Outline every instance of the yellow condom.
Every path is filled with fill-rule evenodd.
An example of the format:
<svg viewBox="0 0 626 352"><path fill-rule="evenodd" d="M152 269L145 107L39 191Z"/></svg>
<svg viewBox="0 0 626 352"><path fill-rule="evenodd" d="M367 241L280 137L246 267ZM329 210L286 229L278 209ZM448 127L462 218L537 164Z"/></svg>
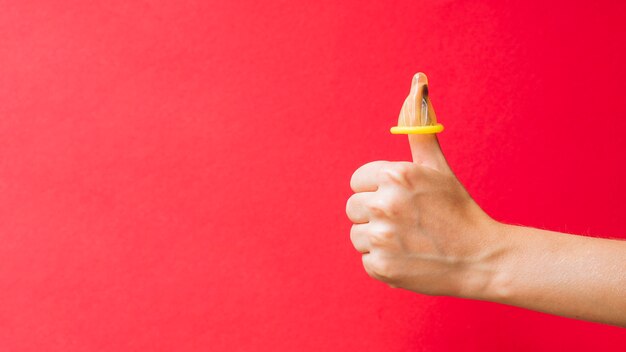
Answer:
<svg viewBox="0 0 626 352"><path fill-rule="evenodd" d="M414 75L411 86L410 92L404 102L398 118L398 125L391 128L391 134L433 134L443 131L443 125L438 123L434 110L428 96L428 80L425 74L420 72Z"/></svg>

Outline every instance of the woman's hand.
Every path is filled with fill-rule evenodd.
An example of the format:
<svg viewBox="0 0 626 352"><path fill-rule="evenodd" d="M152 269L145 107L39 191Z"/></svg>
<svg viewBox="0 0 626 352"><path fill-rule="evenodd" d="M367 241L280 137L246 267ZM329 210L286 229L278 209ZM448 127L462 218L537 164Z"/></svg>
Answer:
<svg viewBox="0 0 626 352"><path fill-rule="evenodd" d="M351 186L356 193L348 200L346 211L353 224L350 235L353 245L362 255L363 265L369 275L392 286L430 295L446 295L492 301L568 317L606 323L626 327L626 241L613 240L578 236L498 223L485 214L469 195L449 168L434 135L410 135L409 139L414 163L378 161L366 164L357 170L352 177Z"/></svg>
<svg viewBox="0 0 626 352"><path fill-rule="evenodd" d="M355 194L347 201L346 213L353 224L350 235L354 247L361 253L364 267L369 275L392 286L432 295L474 296L476 292L487 286L494 271L500 249L495 238L493 228L500 225L487 216L473 200L449 168L434 135L409 135L414 162L398 162L376 161L363 165L352 175L351 186Z"/></svg>

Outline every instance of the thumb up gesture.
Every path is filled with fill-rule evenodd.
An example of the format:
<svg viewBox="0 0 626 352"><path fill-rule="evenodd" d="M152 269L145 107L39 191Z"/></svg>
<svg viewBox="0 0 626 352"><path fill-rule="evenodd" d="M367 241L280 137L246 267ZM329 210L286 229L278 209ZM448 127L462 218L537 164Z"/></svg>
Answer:
<svg viewBox="0 0 626 352"><path fill-rule="evenodd" d="M490 246L497 241L488 234L498 233L492 229L499 224L491 219L473 200L453 173L440 148L436 134L408 134L413 162L374 161L362 166L353 174L350 184L355 194L349 198L346 208L347 217L353 222L350 237L355 249L362 254L363 267L369 275L390 285L420 293L435 295L469 296L474 291L488 284L492 265L486 263L495 258L496 246ZM436 118L428 97L426 76L418 72L413 79L411 91L400 113L399 125L393 133L402 133L402 127L409 130L423 126L431 131L436 125Z"/></svg>
<svg viewBox="0 0 626 352"><path fill-rule="evenodd" d="M437 121L428 97L426 76L419 73L414 77L411 91L401 110L398 126L392 128L391 133L408 134L413 162L375 161L362 166L352 175L351 186L355 193L347 202L346 212L353 224L350 234L353 245L362 256L363 266L369 275L392 286L430 295L445 295L491 301L563 316L611 324L626 327L626 273L623 269L626 262L626 241L580 236L500 223L490 218L473 200L453 173L442 152L435 134L444 128Z"/></svg>

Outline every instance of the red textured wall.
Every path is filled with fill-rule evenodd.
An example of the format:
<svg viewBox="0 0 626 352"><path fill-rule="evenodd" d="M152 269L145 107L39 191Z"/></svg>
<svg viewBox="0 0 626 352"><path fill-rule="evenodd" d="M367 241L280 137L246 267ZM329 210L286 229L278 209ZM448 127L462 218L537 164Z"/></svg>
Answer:
<svg viewBox="0 0 626 352"><path fill-rule="evenodd" d="M626 351L626 330L481 302L423 296L392 289L367 277L349 240L350 224L344 213L350 175L360 164L377 159L402 160L411 157L404 137L389 135L416 70L429 74L432 101L446 130L439 138L453 168L475 198L492 216L504 221L584 234L626 238L626 137L626 3L614 1L570 2L439 1L433 2L397 1L28 1L0 1L0 350L5 351L346 351Z"/></svg>

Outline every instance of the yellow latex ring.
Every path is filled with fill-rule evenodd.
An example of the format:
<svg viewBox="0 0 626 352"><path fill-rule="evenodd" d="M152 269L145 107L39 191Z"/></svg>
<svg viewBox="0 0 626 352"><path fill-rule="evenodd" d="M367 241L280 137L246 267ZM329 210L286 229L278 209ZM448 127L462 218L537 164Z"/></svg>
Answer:
<svg viewBox="0 0 626 352"><path fill-rule="evenodd" d="M444 128L443 125L439 123L435 125L423 126L396 126L391 128L390 131L393 134L433 134L442 132Z"/></svg>

